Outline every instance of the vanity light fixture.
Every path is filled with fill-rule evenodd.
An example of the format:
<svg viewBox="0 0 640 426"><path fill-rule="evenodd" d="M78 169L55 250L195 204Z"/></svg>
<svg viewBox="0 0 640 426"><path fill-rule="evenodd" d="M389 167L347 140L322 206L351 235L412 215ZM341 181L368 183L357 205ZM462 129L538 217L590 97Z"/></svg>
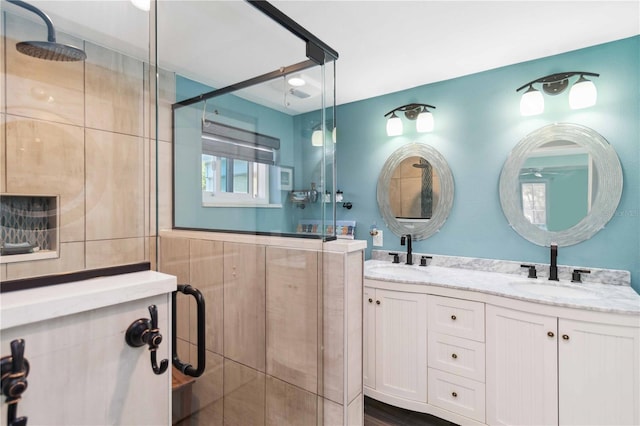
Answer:
<svg viewBox="0 0 640 426"><path fill-rule="evenodd" d="M537 115L544 111L544 99L542 93L543 92L553 96L562 93L569 85L569 79L575 76L579 76L578 80L571 86L569 97L569 104L572 109L579 109L589 107L595 105L597 98L597 92L595 84L584 76L599 77L599 74L595 73L580 71L566 72L558 73L539 78L523 85L516 90L518 92L526 88L528 89L523 93L520 104L520 111L523 116ZM542 92L533 86L536 84L541 84Z"/></svg>
<svg viewBox="0 0 640 426"><path fill-rule="evenodd" d="M437 107L428 104L412 103L398 107L387 113L383 116L388 117L386 126L387 136L400 136L403 132L403 124L401 118L396 115L396 112L404 112L405 117L410 120L416 120L416 130L419 132L429 132L433 130L434 126L434 121L432 113L430 112L428 108L434 109Z"/></svg>
<svg viewBox="0 0 640 426"><path fill-rule="evenodd" d="M319 147L323 146L323 136L322 129L320 124L317 124L313 129L311 140L312 144L312 146ZM332 131L332 137L333 143L336 143L336 127L334 127Z"/></svg>

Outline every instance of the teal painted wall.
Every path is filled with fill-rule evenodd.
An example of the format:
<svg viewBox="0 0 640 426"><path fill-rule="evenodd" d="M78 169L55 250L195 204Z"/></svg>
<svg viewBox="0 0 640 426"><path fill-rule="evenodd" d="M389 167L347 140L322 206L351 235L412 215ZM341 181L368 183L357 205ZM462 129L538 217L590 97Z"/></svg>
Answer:
<svg viewBox="0 0 640 426"><path fill-rule="evenodd" d="M282 203L282 207L274 208L203 207L200 185L201 179L201 122L204 106L203 101L191 106L176 109L174 120L176 147L174 159L176 173L174 178L176 190L174 193L175 227L191 228L288 233L294 232L298 221L297 213L290 203ZM292 116L259 105L233 95L228 94L207 101L207 118L215 117L220 122L264 134L280 138L281 147L278 153L278 165L292 165L296 154L294 139L294 120ZM183 100L211 91L211 87L177 75L176 80L176 99ZM271 168L270 191L270 202L276 204L287 198L287 191L281 191L275 186L277 169ZM221 113L218 117L213 114L216 109Z"/></svg>
<svg viewBox="0 0 640 426"><path fill-rule="evenodd" d="M386 228L376 202L376 182L385 160L397 148L411 142L427 143L442 153L448 162L455 180L455 198L450 216L439 232L427 240L414 242L414 250L418 252L533 262L549 262L549 249L529 242L511 229L500 207L498 184L501 169L509 153L524 136L541 127L556 122L577 123L591 128L603 135L615 149L622 163L624 186L621 201L614 216L604 229L588 240L559 250L559 264L631 270L633 287L640 292L640 35L630 38L458 78L426 85L378 97L339 106L337 110L338 140L336 153L338 185L354 206L352 210L338 209L338 219L358 220L356 238L368 241L367 258L372 247L368 229L373 222L384 231L384 250L402 250L399 239ZM568 91L555 97L545 96L545 113L532 117L521 117L519 110L520 94L514 90L527 82L552 73L579 70L601 73L594 81L598 89L598 105L584 110L571 110L568 105ZM405 119L405 135L398 137L386 137L384 114L395 107L412 102L434 104L435 130L428 134L414 133ZM429 60L416 55L416 61ZM395 78L391 75L379 78Z"/></svg>

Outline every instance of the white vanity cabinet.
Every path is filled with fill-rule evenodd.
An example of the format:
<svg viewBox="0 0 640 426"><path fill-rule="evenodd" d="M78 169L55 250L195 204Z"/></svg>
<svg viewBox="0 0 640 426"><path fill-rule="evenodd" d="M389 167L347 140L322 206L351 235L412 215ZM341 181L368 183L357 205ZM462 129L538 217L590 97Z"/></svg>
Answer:
<svg viewBox="0 0 640 426"><path fill-rule="evenodd" d="M487 422L492 425L523 424L542 425L567 424L628 425L640 423L640 328L625 316L607 315L594 315L608 323L563 318L551 315L544 315L487 305Z"/></svg>
<svg viewBox="0 0 640 426"><path fill-rule="evenodd" d="M484 303L453 298L428 295L428 404L457 413L481 422L485 422L485 346Z"/></svg>
<svg viewBox="0 0 640 426"><path fill-rule="evenodd" d="M364 356L365 394L407 408L415 408L412 403L427 403L427 294L422 294L365 287L364 296L364 314L365 345Z"/></svg>

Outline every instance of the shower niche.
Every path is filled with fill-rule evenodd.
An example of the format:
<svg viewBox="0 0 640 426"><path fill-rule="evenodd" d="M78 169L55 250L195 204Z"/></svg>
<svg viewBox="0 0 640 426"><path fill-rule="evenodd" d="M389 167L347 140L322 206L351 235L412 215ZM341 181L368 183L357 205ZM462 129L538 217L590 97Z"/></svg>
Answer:
<svg viewBox="0 0 640 426"><path fill-rule="evenodd" d="M59 223L59 215L58 211L59 197L54 195L37 195L3 194L0 197L0 263L7 263L54 258L58 257Z"/></svg>

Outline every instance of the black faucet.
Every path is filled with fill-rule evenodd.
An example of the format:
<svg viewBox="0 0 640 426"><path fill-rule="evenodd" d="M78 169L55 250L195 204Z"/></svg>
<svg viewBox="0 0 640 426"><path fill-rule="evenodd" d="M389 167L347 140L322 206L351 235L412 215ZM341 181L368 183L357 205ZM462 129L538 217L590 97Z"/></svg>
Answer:
<svg viewBox="0 0 640 426"><path fill-rule="evenodd" d="M549 280L558 281L557 258L558 252L558 247L556 243L551 243L550 248L550 257Z"/></svg>
<svg viewBox="0 0 640 426"><path fill-rule="evenodd" d="M406 234L402 236L401 237L401 244L403 247L406 243L407 248L406 263L407 265L411 265L413 264L412 255L412 238L410 234Z"/></svg>

